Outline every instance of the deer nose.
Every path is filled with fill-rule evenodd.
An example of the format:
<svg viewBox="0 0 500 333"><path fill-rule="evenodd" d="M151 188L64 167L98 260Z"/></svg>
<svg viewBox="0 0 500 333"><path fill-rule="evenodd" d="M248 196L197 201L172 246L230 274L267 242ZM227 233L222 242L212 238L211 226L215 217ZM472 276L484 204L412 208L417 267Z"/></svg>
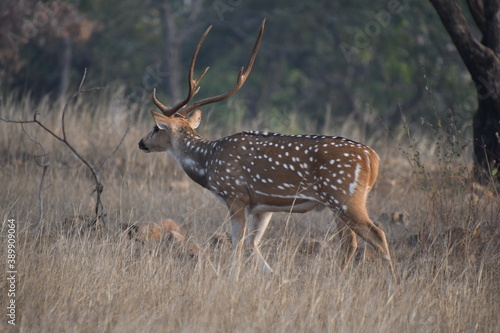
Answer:
<svg viewBox="0 0 500 333"><path fill-rule="evenodd" d="M142 151L147 151L149 150L144 143L143 140L140 140L139 144L138 142L139 149L144 150Z"/></svg>

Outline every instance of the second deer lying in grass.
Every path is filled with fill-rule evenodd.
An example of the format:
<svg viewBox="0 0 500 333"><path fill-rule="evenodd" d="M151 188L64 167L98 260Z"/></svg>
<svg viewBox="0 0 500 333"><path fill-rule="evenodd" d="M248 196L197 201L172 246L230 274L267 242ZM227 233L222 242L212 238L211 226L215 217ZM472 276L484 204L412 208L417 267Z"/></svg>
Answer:
<svg viewBox="0 0 500 333"><path fill-rule="evenodd" d="M159 222L142 222L134 224L128 227L125 232L128 237L142 243L151 242L156 242L167 239L174 239L181 242L185 241L185 236L182 234L181 229L176 222L170 219Z"/></svg>

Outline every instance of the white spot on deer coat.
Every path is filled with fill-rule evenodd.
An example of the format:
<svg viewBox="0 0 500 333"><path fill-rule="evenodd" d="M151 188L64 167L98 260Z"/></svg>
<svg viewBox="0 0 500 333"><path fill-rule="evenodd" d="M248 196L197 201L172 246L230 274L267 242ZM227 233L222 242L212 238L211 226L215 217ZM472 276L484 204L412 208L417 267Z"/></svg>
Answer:
<svg viewBox="0 0 500 333"><path fill-rule="evenodd" d="M351 194L354 194L355 191L358 183L359 176L361 169L361 165L357 163L354 175L354 179L352 183L349 186L349 190Z"/></svg>

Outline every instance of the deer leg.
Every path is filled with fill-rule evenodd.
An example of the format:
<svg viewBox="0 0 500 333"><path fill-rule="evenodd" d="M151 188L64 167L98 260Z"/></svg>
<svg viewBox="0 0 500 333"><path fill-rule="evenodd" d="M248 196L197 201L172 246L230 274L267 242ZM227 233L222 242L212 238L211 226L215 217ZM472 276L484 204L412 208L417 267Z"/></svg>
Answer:
<svg viewBox="0 0 500 333"><path fill-rule="evenodd" d="M345 270L356 251L358 245L356 237L356 233L350 228L346 225L344 225L339 232L341 243L341 251L343 255L341 266L341 271Z"/></svg>
<svg viewBox="0 0 500 333"><path fill-rule="evenodd" d="M393 281L396 281L396 278L385 234L382 230L375 225L368 216L365 210L348 209L344 214L348 217L345 220L348 226L358 235L373 246L382 257L387 261Z"/></svg>
<svg viewBox="0 0 500 333"><path fill-rule="evenodd" d="M231 215L231 227L232 249L232 264L230 276L230 279L235 281L238 280L239 273L241 268L243 240L245 234L246 214L244 209L241 209Z"/></svg>
<svg viewBox="0 0 500 333"><path fill-rule="evenodd" d="M266 274L271 274L274 272L267 262L263 257L259 249L259 244L266 229L272 216L272 212L264 213L255 214L249 223L249 233L247 239L247 245L251 252L253 256L255 256L257 261L263 268L263 269Z"/></svg>

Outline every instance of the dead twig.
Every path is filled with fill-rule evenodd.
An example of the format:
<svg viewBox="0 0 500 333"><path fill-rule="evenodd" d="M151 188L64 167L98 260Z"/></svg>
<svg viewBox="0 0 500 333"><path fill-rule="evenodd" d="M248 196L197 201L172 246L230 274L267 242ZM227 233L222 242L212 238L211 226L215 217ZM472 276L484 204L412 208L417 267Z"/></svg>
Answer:
<svg viewBox="0 0 500 333"><path fill-rule="evenodd" d="M44 217L44 206L43 197L42 193L44 189L44 182L47 171L50 164L48 156L49 155L41 143L32 138L29 134L25 129L23 124L21 122L21 127L23 131L29 140L33 142L40 147L43 152L42 154L33 156L34 160L37 164L43 168L42 174L41 176L38 194L39 206L40 211L39 212L39 225L43 225L42 224Z"/></svg>
<svg viewBox="0 0 500 333"><path fill-rule="evenodd" d="M23 124L36 124L43 129L53 137L67 146L78 159L90 170L95 186L92 194L96 194L95 207L94 212L95 216L92 222L92 226L96 224L98 220L102 221L104 226L106 227L105 218L106 214L105 214L101 196L103 191L103 187L99 175L99 171L103 166L116 152L124 141L129 129L128 126L120 141L111 153L107 155L97 168L79 152L77 150L68 140L65 122L66 113L71 103L76 102L80 94L105 89L105 87L99 87L87 89L82 89L86 76L87 71L85 68L78 90L71 96L67 100L61 116L61 120L62 136L57 134L38 119L38 111L34 112L33 120L13 120L0 117L0 121L8 123ZM48 165L48 159L46 163L38 164L44 167L42 178L39 190L39 199L41 207L41 221L43 218L43 197L42 199L43 183ZM38 144L44 152L44 154L39 156L48 156L40 143L28 136L30 140Z"/></svg>

